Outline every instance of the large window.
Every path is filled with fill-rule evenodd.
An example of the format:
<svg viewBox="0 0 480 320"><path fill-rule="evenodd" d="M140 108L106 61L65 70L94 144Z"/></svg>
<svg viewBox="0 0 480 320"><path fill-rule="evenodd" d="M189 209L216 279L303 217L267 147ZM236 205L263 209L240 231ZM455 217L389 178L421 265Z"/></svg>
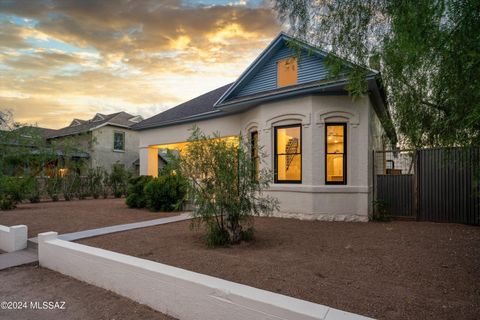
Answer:
<svg viewBox="0 0 480 320"><path fill-rule="evenodd" d="M297 58L292 57L277 61L277 86L280 87L286 86L293 85L297 84L298 75L297 70Z"/></svg>
<svg viewBox="0 0 480 320"><path fill-rule="evenodd" d="M114 151L125 151L125 133L123 132L114 132L114 145L113 147Z"/></svg>
<svg viewBox="0 0 480 320"><path fill-rule="evenodd" d="M254 167L254 174L253 172L254 178L258 180L259 176L259 162L260 162L258 146L258 131L253 131L255 132L251 132L251 142L250 140L251 146L251 155Z"/></svg>
<svg viewBox="0 0 480 320"><path fill-rule="evenodd" d="M326 124L326 184L346 184L346 124Z"/></svg>
<svg viewBox="0 0 480 320"><path fill-rule="evenodd" d="M290 126L275 127L274 139L275 141L274 163L275 183L301 183L302 177L301 164L302 160L301 149L301 125L292 125Z"/></svg>

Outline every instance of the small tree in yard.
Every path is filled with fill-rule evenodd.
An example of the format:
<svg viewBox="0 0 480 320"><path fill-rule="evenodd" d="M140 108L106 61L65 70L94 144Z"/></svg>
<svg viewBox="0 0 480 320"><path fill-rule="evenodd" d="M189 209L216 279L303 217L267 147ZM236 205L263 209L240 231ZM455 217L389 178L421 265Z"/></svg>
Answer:
<svg viewBox="0 0 480 320"><path fill-rule="evenodd" d="M212 246L235 244L243 240L250 240L253 236L253 216L268 215L278 208L278 199L263 195L262 191L267 188L272 176L270 171L263 169L256 172L255 167L255 161L251 156L248 144L239 136L239 144L220 138L218 134L211 136L203 134L198 128L194 127L185 152L180 158L179 168L184 176L189 178L189 196L193 201L196 208L193 214L192 226L205 225L207 233L205 238L207 245Z"/></svg>

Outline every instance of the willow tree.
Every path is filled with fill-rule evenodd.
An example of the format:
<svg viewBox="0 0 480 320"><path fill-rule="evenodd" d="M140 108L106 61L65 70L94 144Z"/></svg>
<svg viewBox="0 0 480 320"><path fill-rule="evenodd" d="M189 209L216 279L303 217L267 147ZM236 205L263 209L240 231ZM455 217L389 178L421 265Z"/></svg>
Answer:
<svg viewBox="0 0 480 320"><path fill-rule="evenodd" d="M201 132L198 128L194 126L186 149L180 157L178 166L182 174L188 178L188 193L195 207L193 214L192 226L204 226L206 230L205 241L208 246L218 246L238 243L243 240L250 240L253 236L253 216L268 215L278 209L278 200L262 193L267 189L272 178L271 170L257 167L255 159L251 154L250 143L239 136L238 143L222 138L217 134L207 135ZM263 155L260 148L259 157Z"/></svg>
<svg viewBox="0 0 480 320"><path fill-rule="evenodd" d="M359 65L351 70L348 89L352 95L361 95L368 90L363 76L365 71L361 66L366 66L380 71L382 83L386 92L394 123L402 141L402 146L414 147L437 146L465 146L480 145L480 0L428 0L410 1L388 0L275 0L275 8L281 21L288 27L293 36L312 42L331 51L327 61L333 77L338 73L343 59L347 59Z"/></svg>

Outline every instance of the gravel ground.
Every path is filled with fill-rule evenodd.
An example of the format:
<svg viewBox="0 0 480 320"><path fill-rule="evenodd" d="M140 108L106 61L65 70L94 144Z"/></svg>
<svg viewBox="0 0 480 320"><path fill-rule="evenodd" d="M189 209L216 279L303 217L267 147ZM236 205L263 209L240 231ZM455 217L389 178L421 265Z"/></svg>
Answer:
<svg viewBox="0 0 480 320"><path fill-rule="evenodd" d="M228 248L208 249L202 243L201 232L189 231L188 221L103 236L79 241L81 243L140 257L241 283L372 317L383 319L480 319L480 228L462 225L417 222L357 223L314 222L273 218L257 218L255 222L256 234L255 241Z"/></svg>
<svg viewBox="0 0 480 320"><path fill-rule="evenodd" d="M19 205L17 209L10 211L0 211L0 224L8 226L23 224L28 225L28 237L36 237L38 233L50 231L55 231L61 234L121 224L155 219L172 216L180 214L179 212L151 212L146 209L130 209L125 204L125 199L99 199L95 200L82 200L70 201L44 202L33 204L27 203Z"/></svg>
<svg viewBox="0 0 480 320"><path fill-rule="evenodd" d="M145 306L111 292L82 282L47 269L31 265L7 269L0 272L0 301L9 301L26 302L29 307L31 302L58 302L60 307L63 300L65 309L47 310L24 309L20 310L0 310L0 319L24 320L28 319L49 320L90 319L108 320L119 319L146 319L171 320L174 319Z"/></svg>

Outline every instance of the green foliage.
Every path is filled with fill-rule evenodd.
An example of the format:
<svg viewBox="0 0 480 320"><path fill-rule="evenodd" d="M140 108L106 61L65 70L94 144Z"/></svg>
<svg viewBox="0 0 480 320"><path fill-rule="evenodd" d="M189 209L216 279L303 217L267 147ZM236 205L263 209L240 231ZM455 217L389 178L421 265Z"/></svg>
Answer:
<svg viewBox="0 0 480 320"><path fill-rule="evenodd" d="M262 168L258 174L258 179L254 178L255 165L250 153L250 145L240 137L238 145L224 139L220 139L219 135L208 136L202 133L198 128L194 127L187 148L179 161L179 167L184 177L189 177L188 192L196 208L192 222L196 226L204 225L207 231L206 240L208 245L225 245L225 237L228 233L228 244L239 243L246 234L249 238L253 238L253 216L262 214L266 216L278 208L278 200L265 195L261 192L268 187L272 177L271 171ZM245 226L252 228L247 235L244 231ZM264 155L259 149L259 156Z"/></svg>
<svg viewBox="0 0 480 320"><path fill-rule="evenodd" d="M150 182L153 178L150 176L141 176L135 177L130 179L129 182L127 195L126 202L127 206L131 208L142 208L146 207L147 202L146 195L144 191L146 184Z"/></svg>
<svg viewBox="0 0 480 320"><path fill-rule="evenodd" d="M62 178L59 173L55 172L52 176L47 178L46 183L46 191L48 195L52 201L57 201L59 200L59 196L61 192L62 188Z"/></svg>
<svg viewBox="0 0 480 320"><path fill-rule="evenodd" d="M0 210L11 210L15 208L16 207L15 202L11 199L2 194L1 196L0 194Z"/></svg>
<svg viewBox="0 0 480 320"><path fill-rule="evenodd" d="M180 174L175 171L163 170L158 178L154 178L145 185L144 191L147 208L152 211L177 211L181 210L186 198L186 179Z"/></svg>
<svg viewBox="0 0 480 320"><path fill-rule="evenodd" d="M25 183L24 179L15 177L4 176L0 176L0 208L3 210L9 210L15 208L16 204L20 202L24 199L24 193L23 188L24 190Z"/></svg>
<svg viewBox="0 0 480 320"><path fill-rule="evenodd" d="M119 164L112 165L112 169L108 178L108 183L111 188L113 194L115 198L119 198L126 194L127 191L128 181L130 177L130 173L126 170L124 166Z"/></svg>
<svg viewBox="0 0 480 320"><path fill-rule="evenodd" d="M352 95L357 96L366 93L368 89L365 78L366 66L380 71L381 76L378 80L385 90L395 128L400 134L402 147L431 147L480 145L480 56L480 2L475 0L409 1L375 0L322 0L316 1L294 0L275 0L275 8L281 20L289 25L291 34L332 51L327 60L332 76L340 76L346 59L358 64L350 69L348 89ZM391 130L391 124L386 129Z"/></svg>
<svg viewBox="0 0 480 320"><path fill-rule="evenodd" d="M103 175L105 174L103 173L104 169L100 167L96 167L98 168L89 168L87 172L87 180L88 192L94 199L98 199L102 191Z"/></svg>
<svg viewBox="0 0 480 320"><path fill-rule="evenodd" d="M373 204L374 206L374 213L372 217L372 220L378 222L387 222L391 221L392 218L388 210L388 204L384 201L379 200L375 200Z"/></svg>

